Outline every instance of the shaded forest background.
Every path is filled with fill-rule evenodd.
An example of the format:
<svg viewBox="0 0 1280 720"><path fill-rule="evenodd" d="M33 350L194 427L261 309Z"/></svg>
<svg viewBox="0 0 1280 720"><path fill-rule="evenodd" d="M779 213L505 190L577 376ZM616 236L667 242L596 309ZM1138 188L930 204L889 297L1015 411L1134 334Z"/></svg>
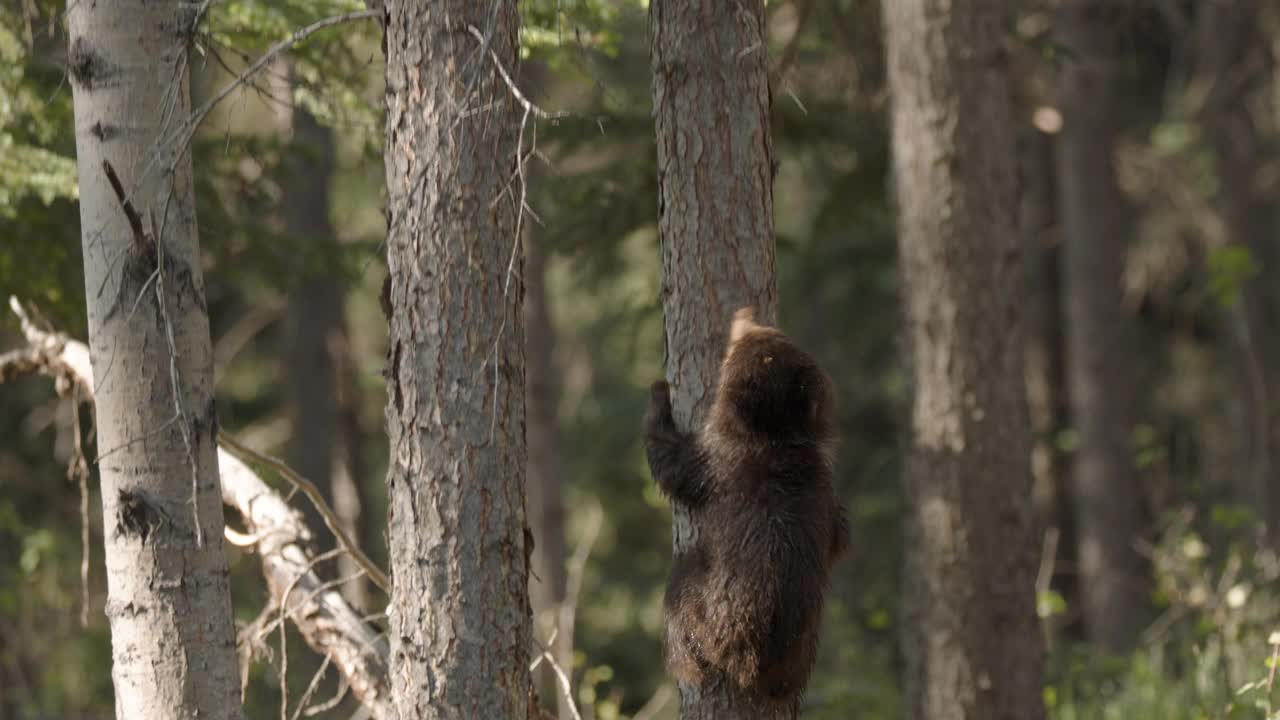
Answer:
<svg viewBox="0 0 1280 720"><path fill-rule="evenodd" d="M1049 660L1044 700L1055 719L1270 717L1280 558L1276 398L1280 390L1276 201L1280 178L1280 9L1266 2L1133 2L1062 26L1048 8L1029 6L1007 32L1021 129L1007 144L1019 160L1021 225L1027 270L1027 388L1035 441L1032 463L1042 543L1038 599ZM629 1L523 2L521 88L553 117L533 121L527 268L530 507L550 507L538 545L561 560L536 565L535 606L555 600L542 586L565 583L577 609L572 638L574 696L591 717L675 717L660 660L661 594L670 560L670 510L649 481L638 431L650 381L662 375L663 350L656 223L657 189L645 5ZM221 425L254 447L279 455L322 486L373 558L386 567L385 327L378 300L385 273L380 30L370 21L321 31L215 109L193 146ZM805 717L896 718L901 701L902 432L908 391L902 363L883 37L877 3L860 0L798 0L768 3L781 325L817 357L836 383L840 434L837 487L851 514L854 553L836 575ZM73 410L34 378L0 390L0 718L103 717L113 712L101 543L91 540L87 575L82 577L81 498L66 469L76 441ZM0 293L35 302L55 326L83 339L86 333L69 87L59 6L11 2L0 5ZM363 8L359 3L232 0L212 4L193 66L193 100L202 103L273 42L319 18ZM1086 621L1086 606L1101 585L1082 576L1077 547L1099 528L1122 536L1125 557L1114 624L1101 634ZM280 706L279 646L252 664L246 713L258 718ZM257 558L231 551L237 623L252 623L264 600ZM318 667L295 638L288 682L295 697ZM1067 230L1084 227L1086 236L1109 239L1100 257L1068 253ZM1101 368L1102 402L1072 373L1085 349ZM1082 456L1102 466L1102 494L1077 494ZM386 607L376 588L350 583L345 591L369 613ZM1083 200L1067 189L1099 165L1108 183ZM0 350L21 344L15 320L0 319ZM1107 82L1072 86L1062 79L1086 65ZM91 539L103 533L92 479L87 517ZM1107 323L1079 323L1101 301ZM1085 269L1074 283L1061 281L1066 263ZM350 701L325 716L349 717ZM1128 515L1107 514L1130 499Z"/></svg>

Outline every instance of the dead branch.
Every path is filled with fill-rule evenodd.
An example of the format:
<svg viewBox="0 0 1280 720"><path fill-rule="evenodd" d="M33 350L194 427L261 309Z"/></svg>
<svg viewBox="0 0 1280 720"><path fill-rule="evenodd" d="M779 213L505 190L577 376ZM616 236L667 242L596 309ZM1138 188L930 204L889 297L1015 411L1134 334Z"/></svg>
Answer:
<svg viewBox="0 0 1280 720"><path fill-rule="evenodd" d="M241 443L224 431L219 431L218 438L220 450L225 449L244 459L266 465L275 471L307 496L345 553L351 556L354 560L383 591L389 594L391 589L390 581L386 573L371 560L345 531L335 513L324 499L319 489L309 480L301 476L282 461L272 456L258 452Z"/></svg>
<svg viewBox="0 0 1280 720"><path fill-rule="evenodd" d="M284 595L290 588L297 591L287 613L310 648L327 657L348 683L354 695L376 720L392 719L388 670L389 645L385 637L352 609L342 595L314 572L312 553L306 548L310 535L299 513L238 458L219 447L218 455L223 503L241 514L262 559L263 571L273 603L285 608ZM0 381L21 374L39 373L55 378L63 395L77 385L83 399L92 399L94 386L89 351L84 344L36 326L16 299L11 297L10 304L20 320L29 348L0 355Z"/></svg>

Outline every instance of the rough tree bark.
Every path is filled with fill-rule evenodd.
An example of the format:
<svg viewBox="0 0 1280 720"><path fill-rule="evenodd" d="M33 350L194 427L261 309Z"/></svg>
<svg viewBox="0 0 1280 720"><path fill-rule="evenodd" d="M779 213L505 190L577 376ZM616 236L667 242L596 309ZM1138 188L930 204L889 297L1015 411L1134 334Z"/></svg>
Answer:
<svg viewBox="0 0 1280 720"><path fill-rule="evenodd" d="M713 399L730 319L738 307L753 306L761 323L776 323L777 303L772 185L773 160L764 9L762 0L712 4L695 0L664 0L650 4L652 86L658 152L659 210L667 381L671 383L674 418L684 431L700 427ZM704 689L680 686L681 716L684 720L795 717L797 708L760 708L718 678ZM692 547L698 533L686 509L673 505L673 552L680 555Z"/></svg>
<svg viewBox="0 0 1280 720"><path fill-rule="evenodd" d="M531 639L524 509L525 442L524 347L517 212L522 196L515 174L519 117L502 71L515 78L519 22L515 0L459 0L450 4L395 2L387 4L387 132L385 157L389 216L390 321L387 418L390 438L388 481L390 558L394 579L390 617L392 645L391 672L394 703L401 718L526 718L530 687L529 650Z"/></svg>
<svg viewBox="0 0 1280 720"><path fill-rule="evenodd" d="M1002 46L1011 11L998 3L951 3L944 0L883 0L892 109L892 144L899 216L899 250L906 338L914 392L906 480L908 503L906 589L904 600L905 716L912 720L1032 720L1043 717L1042 684L1043 649L1036 619L1034 589L1038 543L1033 530L1020 308L1023 279L1016 222L1015 161L1009 142L1015 137L1008 60Z"/></svg>
<svg viewBox="0 0 1280 720"><path fill-rule="evenodd" d="M1137 549L1145 514L1130 441L1134 422L1134 383L1129 371L1133 338L1122 300L1122 276L1129 229L1128 211L1116 180L1113 153L1118 121L1117 95L1113 85L1118 41L1109 12L1125 12L1098 0L1064 0L1054 24L1056 39L1070 53L1059 72L1059 101L1065 122L1057 142L1058 181L1064 245L1063 284L1066 312L1068 398L1078 442L1073 460L1073 492L1076 508L1080 591L1086 636L1101 650L1120 653L1131 649L1149 620L1149 566Z"/></svg>
<svg viewBox="0 0 1280 720"><path fill-rule="evenodd" d="M545 644L554 632L553 655L567 674L572 670L573 629L561 611L565 598L567 577L562 465L557 401L556 372L553 360L555 341L544 282L546 259L531 228L525 228L525 294L527 405L527 502L528 524L535 541L531 562L530 597L534 616L536 641ZM539 679L539 689L557 698L558 716L564 720L571 717L564 694L557 688L553 669L548 665Z"/></svg>
<svg viewBox="0 0 1280 720"><path fill-rule="evenodd" d="M189 111L186 56L193 15L185 5L134 0L105 0L94 3L72 3L67 12L70 41L68 68L73 87L84 262L93 372L97 389L99 466L101 475L116 711L119 718L242 718L219 493L211 344L199 258L190 158L185 145L161 145L162 123L184 121Z"/></svg>

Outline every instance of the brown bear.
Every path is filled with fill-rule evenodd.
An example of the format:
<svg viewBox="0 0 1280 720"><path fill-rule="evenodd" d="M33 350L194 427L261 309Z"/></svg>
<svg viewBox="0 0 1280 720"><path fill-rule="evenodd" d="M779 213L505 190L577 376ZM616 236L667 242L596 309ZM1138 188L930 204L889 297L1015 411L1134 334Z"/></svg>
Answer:
<svg viewBox="0 0 1280 720"><path fill-rule="evenodd" d="M703 686L709 671L721 673L749 693L775 701L796 700L803 692L816 657L821 610L832 567L848 547L847 519L832 488L832 393L830 381L812 358L777 329L757 324L749 307L735 313L713 404L701 432L682 433L673 422L667 382L655 382L645 428L648 463L656 483L671 500L689 507L700 532L695 547L675 560L665 597L667 664L673 675L682 683Z"/></svg>

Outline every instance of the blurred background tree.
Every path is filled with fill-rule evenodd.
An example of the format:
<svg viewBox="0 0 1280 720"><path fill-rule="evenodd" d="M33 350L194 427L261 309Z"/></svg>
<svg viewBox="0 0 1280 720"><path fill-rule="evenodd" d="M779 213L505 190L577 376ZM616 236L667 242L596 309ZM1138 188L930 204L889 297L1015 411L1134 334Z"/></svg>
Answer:
<svg viewBox="0 0 1280 720"><path fill-rule="evenodd" d="M1019 125L1006 142L1018 160L1029 313L1028 380L1040 535L1038 605L1050 654L1044 699L1051 718L1263 718L1275 704L1267 678L1276 624L1280 492L1275 481L1277 337L1277 236L1280 9L1265 0L1125 0L1075 31L1051 5L1026 2L1006 30ZM552 383L533 422L555 424L551 488L561 496L564 547L539 562L564 562L564 595L576 609L570 662L574 697L590 717L675 717L660 658L661 594L670 560L670 513L647 477L638 430L649 383L663 371L656 171L645 4L629 0L523 3L521 86L542 108L565 115L531 124L530 244L540 252L547 333L534 338ZM385 327L377 297L385 273L380 29L368 22L324 29L218 107L194 142L199 212L222 424L252 445L291 459L334 494L372 556L385 566ZM895 718L900 712L906 378L902 364L882 26L874 0L791 0L767 3L775 162L774 208L781 326L814 352L836 382L840 431L838 487L851 513L854 552L834 580L805 718ZM96 475L92 483L87 625L80 625L80 505L76 483L63 480L73 443L72 415L41 380L26 378L0 390L0 718L104 717L112 712ZM85 327L63 7L44 0L0 2L0 291L36 302L56 327L83 339ZM271 43L317 19L362 7L349 0L210 3L193 62L193 98L207 99ZM1100 512L1115 511L1126 487L1131 525L1116 541L1147 612L1102 638L1087 617L1093 581L1082 560ZM1077 391L1080 342L1069 309L1077 292L1108 298L1105 321L1124 326L1126 353L1107 346L1124 377L1124 411L1089 406ZM1106 113L1109 139L1071 151L1082 111L1070 75L1083 69L1107 74L1107 95L1085 109ZM245 704L250 718L279 711L279 648L252 665ZM1103 423L1110 459L1128 479L1080 498L1082 462L1094 449L1090 423ZM231 553L236 621L249 624L264 603L256 557ZM1115 190L1083 203L1069 189L1072 163L1109 162ZM1072 274L1084 221L1111 239L1107 273ZM321 663L289 662L293 698ZM22 342L7 314L0 321L0 351ZM376 613L386 598L367 587L351 591ZM350 698L322 716L350 717ZM1102 31L1108 35L1105 60L1092 56ZM559 583L557 571L538 572L532 582ZM330 677L317 696L338 692Z"/></svg>

